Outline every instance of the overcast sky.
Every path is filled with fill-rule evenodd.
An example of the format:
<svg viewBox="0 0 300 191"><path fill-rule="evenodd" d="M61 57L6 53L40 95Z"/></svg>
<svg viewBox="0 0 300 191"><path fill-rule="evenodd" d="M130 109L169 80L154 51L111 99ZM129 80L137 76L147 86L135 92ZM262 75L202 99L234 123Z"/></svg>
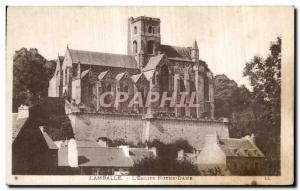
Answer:
<svg viewBox="0 0 300 191"><path fill-rule="evenodd" d="M8 9L7 32L7 42L8 46L7 55L11 59L14 52L22 47L31 48L37 48L42 55L47 59L56 59L58 54L64 55L67 44L73 49L87 50L112 53L127 54L127 19L131 16L135 17L140 16L156 17L161 19L161 43L178 46L192 46L194 40L197 40L200 54L200 59L205 60L214 74L225 74L239 84L249 84L247 78L242 78L242 72L246 62L250 60L254 55L259 55L264 56L268 54L268 49L271 41L275 40L278 35L281 35L284 43L284 37L286 34L285 22L289 19L288 9L283 9L271 7L248 7L244 8L232 7L142 7L98 7L94 8L90 7L74 7L70 8L64 7L37 7L33 8L25 7L11 7Z"/></svg>

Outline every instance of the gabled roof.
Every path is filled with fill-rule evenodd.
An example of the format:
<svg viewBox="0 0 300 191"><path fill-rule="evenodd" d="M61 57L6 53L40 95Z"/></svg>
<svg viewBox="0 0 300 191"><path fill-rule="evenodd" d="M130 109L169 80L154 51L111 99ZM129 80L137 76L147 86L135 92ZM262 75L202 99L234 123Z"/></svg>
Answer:
<svg viewBox="0 0 300 191"><path fill-rule="evenodd" d="M135 59L133 56L127 55L116 54L106 53L87 51L69 49L70 53L73 63L78 63L90 65L107 66L112 67L129 68L134 69L138 69L138 67Z"/></svg>
<svg viewBox="0 0 300 191"><path fill-rule="evenodd" d="M226 156L235 156L254 157L264 157L264 154L252 143L247 139L241 139L230 138L226 139L221 139L219 140L219 144Z"/></svg>
<svg viewBox="0 0 300 191"><path fill-rule="evenodd" d="M154 70L151 70L144 72L144 74L147 80L150 81L152 79L154 72Z"/></svg>
<svg viewBox="0 0 300 191"><path fill-rule="evenodd" d="M81 73L81 78L83 78L89 73L90 69L88 69L86 70Z"/></svg>
<svg viewBox="0 0 300 191"><path fill-rule="evenodd" d="M103 72L102 72L98 75L98 79L101 80L103 79L108 72L109 71L105 71Z"/></svg>
<svg viewBox="0 0 300 191"><path fill-rule="evenodd" d="M49 136L43 129L44 128L40 128L40 130L43 136L45 141L46 141L47 144L49 149L58 149L58 148L51 138Z"/></svg>
<svg viewBox="0 0 300 191"><path fill-rule="evenodd" d="M168 58L179 58L189 60L191 60L191 48L189 47L181 47L166 45L160 45L159 50L160 51L165 54L166 54Z"/></svg>
<svg viewBox="0 0 300 191"><path fill-rule="evenodd" d="M131 158L125 156L123 149L119 148L105 147L78 147L78 165L81 166L85 166L106 167L131 167L133 166L133 162Z"/></svg>
<svg viewBox="0 0 300 191"><path fill-rule="evenodd" d="M144 72L151 70L154 70L158 64L159 64L162 59L164 55L165 54L159 54L159 55L152 57L151 57L146 65L142 70Z"/></svg>
<svg viewBox="0 0 300 191"><path fill-rule="evenodd" d="M58 56L58 59L60 63L61 66L64 60L64 56Z"/></svg>
<svg viewBox="0 0 300 191"><path fill-rule="evenodd" d="M12 116L12 136L13 140L16 138L23 126L27 120L29 118L18 118L18 113L13 113Z"/></svg>
<svg viewBox="0 0 300 191"><path fill-rule="evenodd" d="M147 79L143 73L139 73L141 74L132 75L131 77L134 82L135 83L137 83L142 77L143 79L143 75L145 79L146 78Z"/></svg>
<svg viewBox="0 0 300 191"><path fill-rule="evenodd" d="M118 74L117 74L115 79L118 81L119 81L126 76L129 76L129 73L127 72L123 72Z"/></svg>

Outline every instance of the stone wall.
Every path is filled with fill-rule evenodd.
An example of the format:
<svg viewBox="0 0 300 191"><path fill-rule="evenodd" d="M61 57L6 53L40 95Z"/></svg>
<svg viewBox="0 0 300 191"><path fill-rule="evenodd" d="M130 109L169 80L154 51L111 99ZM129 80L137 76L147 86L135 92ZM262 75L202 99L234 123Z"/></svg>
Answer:
<svg viewBox="0 0 300 191"><path fill-rule="evenodd" d="M95 140L100 137L107 137L113 140L118 139L123 139L128 142L138 143L148 140L153 141L151 140L157 139L163 142L168 143L181 139L187 140L191 145L197 149L201 149L203 145L205 135L217 133L220 138L228 138L229 136L227 124L219 121L213 120L172 119L162 119L157 118L153 119L143 119L142 115L119 114L81 113L74 114L69 114L76 140Z"/></svg>
<svg viewBox="0 0 300 191"><path fill-rule="evenodd" d="M207 134L213 134L217 133L220 138L229 138L229 134L227 125L223 123L218 121L208 120L191 120L185 119L187 120L181 119L155 119L150 121L149 137L150 141L156 139L162 140L164 142L169 143L181 139L187 140L194 148L198 149L202 149L204 143L204 139Z"/></svg>

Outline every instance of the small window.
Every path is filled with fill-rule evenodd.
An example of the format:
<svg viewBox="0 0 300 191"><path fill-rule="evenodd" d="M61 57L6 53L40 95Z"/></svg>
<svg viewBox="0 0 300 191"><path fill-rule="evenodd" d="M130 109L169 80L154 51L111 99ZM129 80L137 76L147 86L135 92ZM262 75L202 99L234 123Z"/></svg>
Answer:
<svg viewBox="0 0 300 191"><path fill-rule="evenodd" d="M149 26L148 29L148 33L152 33L153 31L153 30L152 26Z"/></svg>
<svg viewBox="0 0 300 191"><path fill-rule="evenodd" d="M134 26L134 34L137 34L137 28L138 27Z"/></svg>
<svg viewBox="0 0 300 191"><path fill-rule="evenodd" d="M137 42L135 40L133 43L133 52L136 53L137 53Z"/></svg>

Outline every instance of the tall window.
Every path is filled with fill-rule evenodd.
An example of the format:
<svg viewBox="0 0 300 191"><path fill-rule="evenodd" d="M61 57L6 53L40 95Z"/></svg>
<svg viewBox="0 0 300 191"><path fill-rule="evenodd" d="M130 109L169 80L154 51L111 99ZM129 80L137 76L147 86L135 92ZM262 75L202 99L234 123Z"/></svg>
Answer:
<svg viewBox="0 0 300 191"><path fill-rule="evenodd" d="M137 28L138 27L134 26L134 34L137 34Z"/></svg>
<svg viewBox="0 0 300 191"><path fill-rule="evenodd" d="M148 29L148 33L152 33L153 29L152 26L149 26Z"/></svg>
<svg viewBox="0 0 300 191"><path fill-rule="evenodd" d="M65 76L65 85L67 85L67 70L66 68L64 72Z"/></svg>
<svg viewBox="0 0 300 191"><path fill-rule="evenodd" d="M134 53L137 53L137 42L135 40L133 43L133 49Z"/></svg>
<svg viewBox="0 0 300 191"><path fill-rule="evenodd" d="M154 47L154 43L151 39L149 42L148 40L147 46L147 50L148 54L153 54L154 50L153 51Z"/></svg>

